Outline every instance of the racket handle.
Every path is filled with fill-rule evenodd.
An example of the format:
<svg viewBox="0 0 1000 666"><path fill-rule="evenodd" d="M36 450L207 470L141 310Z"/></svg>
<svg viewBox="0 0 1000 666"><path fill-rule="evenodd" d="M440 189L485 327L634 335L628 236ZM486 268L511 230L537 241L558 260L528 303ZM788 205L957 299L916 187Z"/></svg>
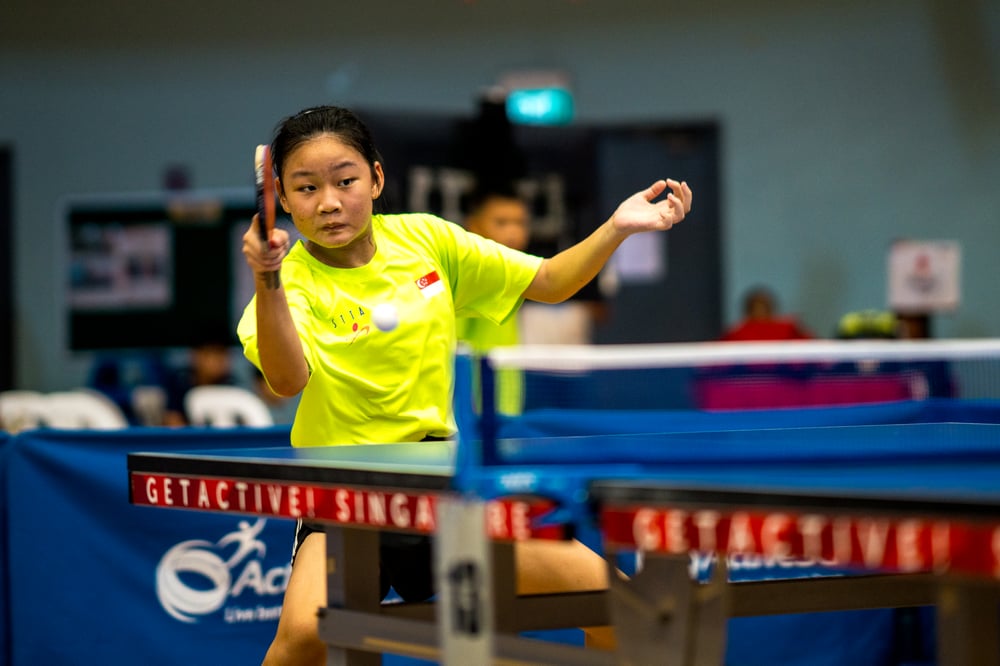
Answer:
<svg viewBox="0 0 1000 666"><path fill-rule="evenodd" d="M259 237L262 243L269 248L270 237L269 232L265 223L264 222L262 217L258 216L258 229Z"/></svg>

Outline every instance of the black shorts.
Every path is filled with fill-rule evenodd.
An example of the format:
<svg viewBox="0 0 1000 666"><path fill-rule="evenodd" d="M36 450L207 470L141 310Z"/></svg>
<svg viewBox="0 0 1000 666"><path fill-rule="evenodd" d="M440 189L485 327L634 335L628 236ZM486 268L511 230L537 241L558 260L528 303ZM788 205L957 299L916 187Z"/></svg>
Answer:
<svg viewBox="0 0 1000 666"><path fill-rule="evenodd" d="M385 599L391 586L404 601L411 602L425 601L434 595L433 574L433 563L430 538L426 536L386 532L380 532L379 537L380 596ZM292 560L306 536L314 532L325 533L325 524L300 521L297 525L295 544Z"/></svg>
<svg viewBox="0 0 1000 666"><path fill-rule="evenodd" d="M425 601L434 595L433 572L433 563L430 538L426 536L386 532L380 532L379 537L380 593L382 598L386 597L391 586L404 601L411 602ZM314 532L326 532L324 523L307 522L300 520L297 525L295 541L292 557L293 562L299 547L307 535ZM429 435L421 441L442 441L448 438Z"/></svg>

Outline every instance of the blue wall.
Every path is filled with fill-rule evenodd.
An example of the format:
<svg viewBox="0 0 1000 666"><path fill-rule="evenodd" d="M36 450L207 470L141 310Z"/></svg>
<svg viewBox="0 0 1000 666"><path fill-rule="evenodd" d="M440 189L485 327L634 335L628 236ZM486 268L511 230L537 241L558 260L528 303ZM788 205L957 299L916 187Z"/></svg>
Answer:
<svg viewBox="0 0 1000 666"><path fill-rule="evenodd" d="M156 190L168 164L188 164L196 187L245 186L252 145L266 139L277 119L306 105L329 101L372 110L472 114L477 93L511 69L558 68L570 74L582 123L717 120L724 131L722 159L725 319L735 320L741 291L758 281L774 285L784 304L820 334L830 334L844 311L885 306L885 253L896 237L958 239L965 253L962 308L935 321L937 336L1000 336L1000 308L995 307L995 252L1000 243L1000 3L984 0L852 0L809 7L792 0L706 2L549 0L340 3L306 0L287 7L268 2L206 3L186 12L163 0L141 3L114 0L73 8L51 0L12 0L0 13L0 141L14 147L16 368L20 386L48 390L82 384L90 358L66 351L59 202L68 195ZM663 174L636 174L635 191Z"/></svg>

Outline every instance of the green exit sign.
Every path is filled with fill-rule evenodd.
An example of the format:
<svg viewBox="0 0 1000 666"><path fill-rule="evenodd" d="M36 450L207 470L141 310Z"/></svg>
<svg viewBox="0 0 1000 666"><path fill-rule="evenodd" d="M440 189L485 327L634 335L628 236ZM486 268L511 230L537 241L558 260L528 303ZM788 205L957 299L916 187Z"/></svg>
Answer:
<svg viewBox="0 0 1000 666"><path fill-rule="evenodd" d="M567 89L551 87L545 88L512 90L508 94L506 100L506 113L511 122L521 124L550 125L564 125L570 123L574 112L574 104L572 95Z"/></svg>

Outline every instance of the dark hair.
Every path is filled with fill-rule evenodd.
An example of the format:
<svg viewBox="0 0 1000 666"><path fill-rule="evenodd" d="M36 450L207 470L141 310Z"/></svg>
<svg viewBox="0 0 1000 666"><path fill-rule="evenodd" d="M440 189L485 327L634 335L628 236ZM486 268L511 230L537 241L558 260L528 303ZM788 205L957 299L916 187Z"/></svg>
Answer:
<svg viewBox="0 0 1000 666"><path fill-rule="evenodd" d="M497 199L504 200L516 200L527 206L527 202L520 196L513 182L506 181L494 183L488 185L478 184L476 188L468 194L464 201L463 211L468 216L476 214L490 202Z"/></svg>
<svg viewBox="0 0 1000 666"><path fill-rule="evenodd" d="M763 301L773 310L777 310L777 297L771 289L765 286L757 285L746 291L743 297L743 313L749 315L757 302Z"/></svg>
<svg viewBox="0 0 1000 666"><path fill-rule="evenodd" d="M277 126L271 145L271 153L275 170L280 178L283 173L283 166L287 156L303 143L317 136L324 134L333 134L341 141L359 152L370 165L373 180L376 176L374 163L383 161L375 145L369 129L361 119L348 109L334 106L318 106L303 110L282 120Z"/></svg>

